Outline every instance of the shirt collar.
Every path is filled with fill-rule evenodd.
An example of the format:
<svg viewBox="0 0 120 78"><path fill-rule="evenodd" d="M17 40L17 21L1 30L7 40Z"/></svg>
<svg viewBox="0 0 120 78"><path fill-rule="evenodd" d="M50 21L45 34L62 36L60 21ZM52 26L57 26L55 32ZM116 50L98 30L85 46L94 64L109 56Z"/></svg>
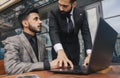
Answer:
<svg viewBox="0 0 120 78"><path fill-rule="evenodd" d="M73 11L74 9L73 7L70 13L72 15L73 15Z"/></svg>
<svg viewBox="0 0 120 78"><path fill-rule="evenodd" d="M26 36L28 40L32 39L33 37L36 38L36 36L37 35L33 36L25 32L23 32L25 36Z"/></svg>

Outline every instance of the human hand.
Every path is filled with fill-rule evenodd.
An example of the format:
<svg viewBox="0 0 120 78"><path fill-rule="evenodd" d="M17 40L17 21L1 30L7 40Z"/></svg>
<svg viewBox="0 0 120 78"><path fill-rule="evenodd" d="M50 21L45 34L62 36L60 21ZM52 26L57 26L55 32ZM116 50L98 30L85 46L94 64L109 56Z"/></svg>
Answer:
<svg viewBox="0 0 120 78"><path fill-rule="evenodd" d="M68 67L69 64L71 68L73 68L73 64L72 63L67 57L64 51L65 50L59 50L58 53L57 57L57 61L59 65L59 67Z"/></svg>
<svg viewBox="0 0 120 78"><path fill-rule="evenodd" d="M59 65L56 59L50 62L50 68L52 69L59 68Z"/></svg>
<svg viewBox="0 0 120 78"><path fill-rule="evenodd" d="M83 65L86 69L87 68L90 60L91 54L88 54L84 61Z"/></svg>

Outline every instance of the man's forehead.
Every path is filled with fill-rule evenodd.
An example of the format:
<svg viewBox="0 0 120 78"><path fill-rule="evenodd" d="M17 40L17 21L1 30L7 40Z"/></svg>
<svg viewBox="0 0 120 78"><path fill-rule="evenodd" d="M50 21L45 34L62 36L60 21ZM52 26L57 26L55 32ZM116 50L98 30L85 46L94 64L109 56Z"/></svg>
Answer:
<svg viewBox="0 0 120 78"><path fill-rule="evenodd" d="M70 0L58 0L58 3L64 5L69 5L70 4Z"/></svg>

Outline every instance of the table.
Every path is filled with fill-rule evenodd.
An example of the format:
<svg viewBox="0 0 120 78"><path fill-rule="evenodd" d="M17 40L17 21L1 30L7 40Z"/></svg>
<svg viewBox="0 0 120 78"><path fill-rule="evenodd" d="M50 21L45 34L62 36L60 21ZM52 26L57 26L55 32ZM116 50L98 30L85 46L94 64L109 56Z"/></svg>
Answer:
<svg viewBox="0 0 120 78"><path fill-rule="evenodd" d="M79 75L65 74L57 74L47 71L40 71L30 72L22 74L14 75L4 76L0 76L0 78L16 78L16 76L21 75L35 74L39 76L41 78L120 78L120 65L111 65L110 67L104 70L100 71L99 72L87 75Z"/></svg>

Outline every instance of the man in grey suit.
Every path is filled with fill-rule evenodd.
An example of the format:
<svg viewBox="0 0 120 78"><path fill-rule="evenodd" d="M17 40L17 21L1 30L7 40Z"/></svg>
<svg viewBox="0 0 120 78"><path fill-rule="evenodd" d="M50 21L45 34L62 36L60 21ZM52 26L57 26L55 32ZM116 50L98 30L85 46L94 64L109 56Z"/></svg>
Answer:
<svg viewBox="0 0 120 78"><path fill-rule="evenodd" d="M91 51L92 45L91 38L88 25L87 18L85 12L86 11L82 8L79 8L79 10L76 6L76 0L58 0L58 6L56 10L54 7L54 9L50 11L49 20L49 25L50 35L53 46L52 53L53 59L56 59L57 57L57 61L59 64L59 66L65 65L63 66L66 67L69 65L73 68L73 65L79 65L80 53L80 46L78 36L79 30L81 30L82 35L84 43L86 55L86 57L83 65L85 66L89 63L89 59L91 55Z"/></svg>
<svg viewBox="0 0 120 78"><path fill-rule="evenodd" d="M5 69L7 74L18 74L32 71L39 70L48 70L53 68L57 68L58 66L56 62L55 61L57 60L54 60L50 62L48 60L48 55L44 45L40 40L38 36L35 35L37 34L35 33L40 32L41 25L42 21L40 19L39 14L37 9L31 8L27 8L29 9L23 10L25 11L21 13L18 17L18 19L20 23L21 24L23 29L23 33L19 34L21 35L17 35L10 37L9 37L5 40L3 41L5 52L5 56L4 61Z"/></svg>

